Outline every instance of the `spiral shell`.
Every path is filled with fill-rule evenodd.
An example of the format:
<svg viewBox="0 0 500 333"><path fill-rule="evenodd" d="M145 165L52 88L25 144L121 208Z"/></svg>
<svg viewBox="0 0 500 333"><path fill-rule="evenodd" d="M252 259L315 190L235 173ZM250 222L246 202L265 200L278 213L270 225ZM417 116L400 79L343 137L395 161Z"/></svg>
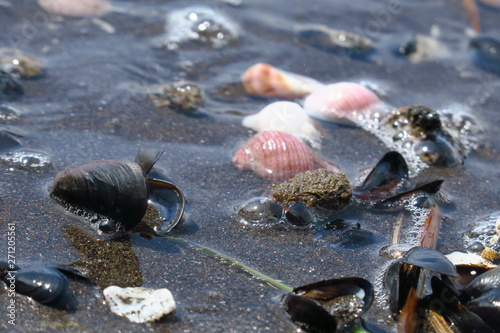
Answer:
<svg viewBox="0 0 500 333"><path fill-rule="evenodd" d="M241 78L245 90L248 94L266 97L278 97L288 99L292 99L304 97L319 88L323 86L323 84L311 78L296 74L280 70L268 64L262 63L258 63L247 69Z"/></svg>
<svg viewBox="0 0 500 333"><path fill-rule="evenodd" d="M102 16L110 12L112 8L109 2L105 0L38 0L39 5L48 12L58 14L69 16Z"/></svg>
<svg viewBox="0 0 500 333"><path fill-rule="evenodd" d="M308 143L315 148L319 148L321 134L314 126L313 121L299 104L293 102L283 101L279 101L270 104L256 114L244 118L242 122L243 126L250 128L258 132L273 130L289 133Z"/></svg>
<svg viewBox="0 0 500 333"><path fill-rule="evenodd" d="M315 91L306 98L304 102L304 110L311 116L323 120L346 124L356 123L359 119L375 117L382 109L380 101L376 94L367 88L359 84L348 82L341 82L339 83L331 84L323 87Z"/></svg>
<svg viewBox="0 0 500 333"><path fill-rule="evenodd" d="M240 170L252 170L263 178L273 181L284 181L296 175L297 173L320 168L324 168L333 172L338 172L340 169L337 165L321 157L303 142L292 135L287 133L276 131L265 131L252 136L234 155L232 161Z"/></svg>

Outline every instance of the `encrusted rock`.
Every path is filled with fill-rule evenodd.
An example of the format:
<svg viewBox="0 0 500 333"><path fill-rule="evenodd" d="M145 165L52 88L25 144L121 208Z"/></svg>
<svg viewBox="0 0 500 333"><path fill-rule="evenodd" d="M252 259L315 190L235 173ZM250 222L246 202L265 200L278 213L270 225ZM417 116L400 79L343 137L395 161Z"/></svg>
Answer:
<svg viewBox="0 0 500 333"><path fill-rule="evenodd" d="M278 184L273 188L272 195L274 200L285 205L292 201L302 201L306 206L311 207L338 210L342 209L348 205L350 201L352 193L348 178L346 177L344 173L330 172L325 169L321 168L300 173L289 180Z"/></svg>

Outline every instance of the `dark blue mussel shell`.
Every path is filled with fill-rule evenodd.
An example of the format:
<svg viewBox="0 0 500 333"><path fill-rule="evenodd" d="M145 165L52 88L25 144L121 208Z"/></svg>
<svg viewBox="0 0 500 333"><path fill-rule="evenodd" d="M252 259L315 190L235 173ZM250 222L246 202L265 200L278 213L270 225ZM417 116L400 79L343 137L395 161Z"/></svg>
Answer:
<svg viewBox="0 0 500 333"><path fill-rule="evenodd" d="M16 271L10 272L7 271L7 263L0 261L0 267L1 277L8 286L13 282L15 285L15 291L20 294L27 296L40 303L49 306L62 310L73 311L76 309L78 302L76 298L69 288L69 282L66 274L70 276L85 280L88 280L75 269L58 265L45 265L39 264L21 267L15 266Z"/></svg>

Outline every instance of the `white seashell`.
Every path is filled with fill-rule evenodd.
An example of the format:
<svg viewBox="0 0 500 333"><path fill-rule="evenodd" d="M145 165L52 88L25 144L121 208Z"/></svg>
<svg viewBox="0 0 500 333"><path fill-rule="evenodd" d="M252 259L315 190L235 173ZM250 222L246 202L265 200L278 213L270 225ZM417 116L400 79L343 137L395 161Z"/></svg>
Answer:
<svg viewBox="0 0 500 333"><path fill-rule="evenodd" d="M125 317L135 323L143 323L157 320L164 316L173 312L176 310L176 305L173 297L170 291L166 288L158 289L153 289L137 287L122 288L117 286L111 286L104 289L103 294L110 307L111 311L119 316Z"/></svg>
<svg viewBox="0 0 500 333"><path fill-rule="evenodd" d="M250 128L258 132L272 130L289 133L304 141L309 144L314 148L319 148L320 144L321 134L315 127L312 120L301 106L297 103L285 101L280 101L269 104L256 114L244 118L242 122L243 126Z"/></svg>
<svg viewBox="0 0 500 333"><path fill-rule="evenodd" d="M471 265L483 267L488 268L493 268L497 266L489 261L476 254L466 253L456 251L446 255L449 261L456 266L461 265Z"/></svg>
<svg viewBox="0 0 500 333"><path fill-rule="evenodd" d="M323 87L315 91L306 98L304 102L304 110L311 116L323 120L346 124L356 123L366 118L370 118L379 117L381 112L383 112L383 105L375 93L360 84L348 82L342 82L338 83L332 84Z"/></svg>
<svg viewBox="0 0 500 333"><path fill-rule="evenodd" d="M292 99L304 97L324 85L320 82L308 77L280 70L268 64L262 63L258 63L246 70L241 79L246 92L251 95L266 97L278 97L288 99Z"/></svg>
<svg viewBox="0 0 500 333"><path fill-rule="evenodd" d="M104 0L38 0L39 5L45 10L51 13L69 16L102 16L108 13L112 10L112 7L108 1Z"/></svg>
<svg viewBox="0 0 500 333"><path fill-rule="evenodd" d="M234 155L232 161L235 166L242 170L252 170L260 176L271 181L282 181L290 179L298 173L314 169L324 168L332 172L339 172L340 168L335 164L325 159L319 155L303 142L291 134L277 131L265 131L257 134L250 138Z"/></svg>

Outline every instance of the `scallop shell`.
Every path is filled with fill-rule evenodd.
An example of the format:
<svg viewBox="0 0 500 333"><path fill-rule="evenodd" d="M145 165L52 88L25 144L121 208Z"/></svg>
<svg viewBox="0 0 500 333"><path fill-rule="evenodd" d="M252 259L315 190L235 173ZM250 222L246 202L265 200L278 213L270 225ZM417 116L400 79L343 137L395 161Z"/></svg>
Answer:
<svg viewBox="0 0 500 333"><path fill-rule="evenodd" d="M273 130L292 134L309 144L315 148L319 148L321 133L314 127L312 119L308 116L304 109L297 103L285 101L278 101L270 104L256 114L244 118L242 122L243 126L250 128L258 132Z"/></svg>
<svg viewBox="0 0 500 333"><path fill-rule="evenodd" d="M323 84L311 78L296 74L280 70L268 64L262 63L258 63L247 69L241 78L245 90L248 94L266 97L278 97L288 99L292 99L304 97L319 88L323 86Z"/></svg>
<svg viewBox="0 0 500 333"><path fill-rule="evenodd" d="M108 1L104 0L39 0L38 2L41 7L45 10L51 13L69 16L102 16L108 13L112 10L112 7Z"/></svg>
<svg viewBox="0 0 500 333"><path fill-rule="evenodd" d="M304 110L311 116L323 120L346 124L352 124L364 118L369 118L376 117L382 110L382 104L376 94L367 88L359 84L348 82L342 82L338 83L332 84L323 87L315 91L306 98L304 102Z"/></svg>
<svg viewBox="0 0 500 333"><path fill-rule="evenodd" d="M111 286L104 289L103 294L110 307L111 311L118 315L126 318L135 323L143 323L157 320L168 314L173 313L176 309L175 301L170 291L165 288L157 289L153 289L138 287L133 287L123 288L116 286Z"/></svg>
<svg viewBox="0 0 500 333"><path fill-rule="evenodd" d="M333 163L321 157L303 142L291 134L277 131L265 131L252 136L234 155L232 161L240 170L252 170L263 178L273 181L284 181L294 176L298 173L319 168L323 168L333 172L339 172L340 168Z"/></svg>

